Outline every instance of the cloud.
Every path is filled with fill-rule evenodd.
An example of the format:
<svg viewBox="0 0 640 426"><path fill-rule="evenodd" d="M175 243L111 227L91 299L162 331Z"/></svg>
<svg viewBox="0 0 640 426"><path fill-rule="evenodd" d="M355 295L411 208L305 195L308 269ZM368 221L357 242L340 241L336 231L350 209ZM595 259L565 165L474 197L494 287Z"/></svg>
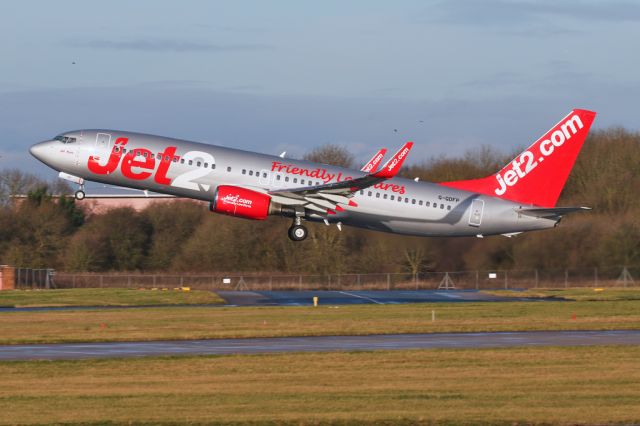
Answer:
<svg viewBox="0 0 640 426"><path fill-rule="evenodd" d="M247 94L242 92L218 91L197 86L135 86L41 90L4 93L0 100L0 135L0 169L16 167L50 177L56 174L29 156L28 146L67 130L86 128L114 128L175 137L277 155L285 149L291 157L300 157L314 147L329 143L347 146L363 162L379 147L388 147L391 151L409 139L417 143L409 161L417 162L443 154L458 155L475 146L488 145L507 153L517 146L526 146L573 107L585 107L599 112L595 126L601 128L614 124L637 130L636 102L640 94L640 87L597 83L568 69L556 75L549 71L549 80L540 87L517 96L482 97L478 99L407 100L388 98L339 98L312 96L284 96ZM64 100L64 108L50 108ZM502 74L494 78L519 78Z"/></svg>
<svg viewBox="0 0 640 426"><path fill-rule="evenodd" d="M640 21L640 3L622 0L605 2L592 0L526 0L522 1L502 0L487 0L483 1L467 0L449 0L439 2L426 19L431 22L465 25L490 26L496 25L511 27L547 23L551 19L559 18L563 20L588 21L622 22L627 21L631 22ZM551 30L555 32L563 30L554 26Z"/></svg>
<svg viewBox="0 0 640 426"><path fill-rule="evenodd" d="M120 41L100 39L83 41L70 41L66 43L66 46L96 49L125 50L152 52L175 52L179 53L192 52L209 52L216 53L231 52L256 51L272 49L272 46L264 44L217 44L206 42L189 41L183 40L153 39L120 40Z"/></svg>

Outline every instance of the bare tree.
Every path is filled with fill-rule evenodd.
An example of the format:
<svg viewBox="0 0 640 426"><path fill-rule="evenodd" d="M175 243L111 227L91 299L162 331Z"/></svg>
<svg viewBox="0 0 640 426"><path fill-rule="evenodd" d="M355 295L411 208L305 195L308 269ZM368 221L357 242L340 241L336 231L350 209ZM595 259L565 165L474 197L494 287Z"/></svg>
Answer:
<svg viewBox="0 0 640 426"><path fill-rule="evenodd" d="M344 147L333 144L327 144L316 148L310 152L304 155L303 159L314 162L349 168L353 167L354 161L354 156Z"/></svg>

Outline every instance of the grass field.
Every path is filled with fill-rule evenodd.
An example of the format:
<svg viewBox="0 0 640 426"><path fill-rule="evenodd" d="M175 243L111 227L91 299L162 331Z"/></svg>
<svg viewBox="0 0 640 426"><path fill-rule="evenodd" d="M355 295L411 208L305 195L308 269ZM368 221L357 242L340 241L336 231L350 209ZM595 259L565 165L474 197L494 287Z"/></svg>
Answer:
<svg viewBox="0 0 640 426"><path fill-rule="evenodd" d="M206 291L154 290L114 289L62 289L60 290L22 290L0 291L0 307L43 307L66 306L138 306L161 305L204 304L219 304L225 302L214 293Z"/></svg>
<svg viewBox="0 0 640 426"><path fill-rule="evenodd" d="M591 288L571 288L567 289L531 289L523 291L500 290L484 291L489 294L506 297L552 298L564 300L583 301L600 301L623 300L640 300L640 289L636 288L601 288L597 289Z"/></svg>
<svg viewBox="0 0 640 426"><path fill-rule="evenodd" d="M597 330L624 329L640 329L640 301L603 301L599 302L526 302L423 304L399 305L364 305L304 307L262 307L254 308L194 307L190 308L178 307L30 312L0 312L0 344L67 342L252 337L311 335L350 335L406 333L592 329ZM432 310L436 319L432 322Z"/></svg>
<svg viewBox="0 0 640 426"><path fill-rule="evenodd" d="M533 348L482 350L443 350L168 358L39 362L0 362L0 423L71 423L82 424L94 422L135 423L273 422L354 424L372 423L407 424L434 422L452 424L509 424L520 423L573 424L640 423L640 347Z"/></svg>

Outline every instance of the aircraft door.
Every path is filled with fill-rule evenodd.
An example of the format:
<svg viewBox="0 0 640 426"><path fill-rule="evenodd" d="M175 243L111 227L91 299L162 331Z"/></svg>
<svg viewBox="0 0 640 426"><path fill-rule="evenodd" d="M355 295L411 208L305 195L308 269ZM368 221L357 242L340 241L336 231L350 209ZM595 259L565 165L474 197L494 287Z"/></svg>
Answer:
<svg viewBox="0 0 640 426"><path fill-rule="evenodd" d="M74 156L75 166L78 167L80 163L80 152L82 148L80 146L74 146L75 152Z"/></svg>
<svg viewBox="0 0 640 426"><path fill-rule="evenodd" d="M471 204L469 220L468 222L470 226L478 227L481 225L484 207L484 200L478 199L474 199Z"/></svg>
<svg viewBox="0 0 640 426"><path fill-rule="evenodd" d="M267 186L271 185L271 174L269 170L265 169L264 169L260 171L259 181L260 185Z"/></svg>
<svg viewBox="0 0 640 426"><path fill-rule="evenodd" d="M111 147L111 136L110 134L102 133L97 133L96 138L96 148L100 151L109 151Z"/></svg>

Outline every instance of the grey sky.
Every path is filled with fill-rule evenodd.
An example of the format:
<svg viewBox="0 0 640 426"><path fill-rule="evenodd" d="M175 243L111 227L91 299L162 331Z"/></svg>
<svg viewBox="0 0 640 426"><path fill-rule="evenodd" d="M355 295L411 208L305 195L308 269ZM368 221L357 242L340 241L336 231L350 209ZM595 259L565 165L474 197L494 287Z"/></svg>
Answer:
<svg viewBox="0 0 640 426"><path fill-rule="evenodd" d="M275 154L285 149L297 156L322 143L346 144L362 159L382 145L392 149L408 138L416 142L414 161L449 152L455 155L482 143L506 151L529 143L575 106L597 110L596 128L619 125L635 130L640 128L635 110L640 94L638 55L640 48L640 1L453 1L232 1L228 2L97 1L15 2L0 14L0 168L22 167L53 176L27 154L28 145L66 130L95 127L127 129L209 142Z"/></svg>

